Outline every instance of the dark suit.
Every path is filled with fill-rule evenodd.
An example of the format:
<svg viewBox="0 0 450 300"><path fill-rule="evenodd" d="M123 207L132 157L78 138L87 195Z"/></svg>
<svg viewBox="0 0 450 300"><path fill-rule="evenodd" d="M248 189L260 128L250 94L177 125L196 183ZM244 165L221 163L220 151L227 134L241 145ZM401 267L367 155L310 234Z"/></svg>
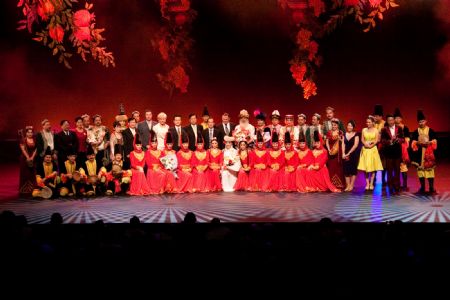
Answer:
<svg viewBox="0 0 450 300"><path fill-rule="evenodd" d="M36 141L37 153L39 160L39 162L41 162L47 147L47 142L44 137L42 131L41 131L36 134ZM55 141L55 138L53 133L52 131L53 138Z"/></svg>
<svg viewBox="0 0 450 300"><path fill-rule="evenodd" d="M221 138L217 141L219 141L219 147L220 149L224 149L225 148L224 144L223 139L225 136L229 136L231 137L234 130L236 126L236 124L232 123L228 123L229 129L227 135L226 132L225 127L223 123L219 123L221 124L217 124L216 127L219 131Z"/></svg>
<svg viewBox="0 0 450 300"><path fill-rule="evenodd" d="M175 127L170 127L169 130L173 139L173 149L176 151L180 150L181 146L179 142L181 137L179 136L177 131ZM185 132L184 127L183 129L180 125L180 131L181 133Z"/></svg>
<svg viewBox="0 0 450 300"><path fill-rule="evenodd" d="M124 163L125 162L129 163L130 161L129 157L128 157L130 153L134 150L133 145L134 140L134 136L132 132L128 127L127 129L126 129L122 132L123 140L124 159ZM141 141L143 144L143 141L141 137ZM136 128L136 132L138 132L137 130Z"/></svg>
<svg viewBox="0 0 450 300"><path fill-rule="evenodd" d="M58 166L61 167L67 159L67 155L70 153L74 153L76 154L78 150L78 140L76 135L74 132L69 130L67 135L63 130L55 135L55 150L57 151L58 157Z"/></svg>
<svg viewBox="0 0 450 300"><path fill-rule="evenodd" d="M148 125L146 120L143 121L138 123L137 126L137 131L139 134L142 142L143 148L145 151L148 147L150 134L150 130L158 123L154 121L151 121L151 125L150 126Z"/></svg>
<svg viewBox="0 0 450 300"><path fill-rule="evenodd" d="M205 149L209 149L210 147L209 128L203 130L202 134L204 141L204 145ZM213 137L217 138L219 145L222 143L223 145L223 139L224 135L216 128L213 128Z"/></svg>
<svg viewBox="0 0 450 300"><path fill-rule="evenodd" d="M381 131L381 138L382 150L386 164L387 177L388 181L388 185L391 191L398 190L400 187L400 165L402 157L402 147L401 145L404 141L404 136L402 128L395 126L395 134L394 138L396 138L393 143L393 137L390 130L389 126L385 126Z"/></svg>
<svg viewBox="0 0 450 300"><path fill-rule="evenodd" d="M194 131L190 123L188 126L184 127L184 129L186 132L188 136L189 140L189 148L191 151L195 151L196 147L196 140ZM203 127L200 125L196 125L197 132L197 136L203 135L202 134Z"/></svg>

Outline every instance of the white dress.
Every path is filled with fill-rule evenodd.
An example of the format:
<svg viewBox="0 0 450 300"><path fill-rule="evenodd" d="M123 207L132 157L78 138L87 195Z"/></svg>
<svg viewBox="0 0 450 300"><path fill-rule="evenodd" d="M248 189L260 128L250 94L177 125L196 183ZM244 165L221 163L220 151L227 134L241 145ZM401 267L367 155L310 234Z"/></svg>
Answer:
<svg viewBox="0 0 450 300"><path fill-rule="evenodd" d="M224 192L234 192L234 186L237 180L238 173L241 167L240 159L238 155L238 151L234 148L226 149L226 147L223 151L224 157L224 165L221 174L222 188ZM231 161L233 164L229 165Z"/></svg>
<svg viewBox="0 0 450 300"><path fill-rule="evenodd" d="M169 125L165 124L166 125L162 125L159 123L154 126L153 125L153 130L156 134L157 138L157 149L160 150L164 150L165 148L165 141L166 135L168 131L169 127Z"/></svg>

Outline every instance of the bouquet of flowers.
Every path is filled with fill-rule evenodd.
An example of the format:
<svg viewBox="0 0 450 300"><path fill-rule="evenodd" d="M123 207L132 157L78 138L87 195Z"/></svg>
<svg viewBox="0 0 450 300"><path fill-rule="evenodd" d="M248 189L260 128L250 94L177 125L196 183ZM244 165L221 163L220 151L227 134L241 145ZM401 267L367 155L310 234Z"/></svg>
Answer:
<svg viewBox="0 0 450 300"><path fill-rule="evenodd" d="M168 154L160 159L161 162L166 170L168 170L172 172L175 178L178 178L178 176L176 172L178 163L177 160L176 156L173 154Z"/></svg>

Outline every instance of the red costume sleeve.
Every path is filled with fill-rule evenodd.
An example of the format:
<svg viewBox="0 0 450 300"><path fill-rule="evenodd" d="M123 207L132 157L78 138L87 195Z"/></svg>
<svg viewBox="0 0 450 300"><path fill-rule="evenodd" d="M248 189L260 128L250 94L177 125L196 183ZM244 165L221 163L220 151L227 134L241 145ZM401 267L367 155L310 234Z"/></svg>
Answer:
<svg viewBox="0 0 450 300"><path fill-rule="evenodd" d="M316 163L319 167L319 169L323 168L326 163L328 159L328 156L327 151L323 150L321 154L319 156L315 157L315 165Z"/></svg>

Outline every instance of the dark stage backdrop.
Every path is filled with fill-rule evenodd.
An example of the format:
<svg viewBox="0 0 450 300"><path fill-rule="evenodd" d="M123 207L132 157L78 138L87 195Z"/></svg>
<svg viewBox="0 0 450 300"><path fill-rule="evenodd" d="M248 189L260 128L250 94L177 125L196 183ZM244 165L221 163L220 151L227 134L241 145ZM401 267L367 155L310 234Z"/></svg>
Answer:
<svg viewBox="0 0 450 300"><path fill-rule="evenodd" d="M239 110L245 108L251 113L256 107L269 114L275 108L283 114L304 112L309 116L315 112L323 113L324 108L329 105L336 107L337 116L345 120L355 118L360 128L366 115L372 112L374 103L383 103L386 112L392 112L395 106L400 106L408 125L414 127L416 108L423 108L432 126L439 131L450 131L449 114L450 76L445 62L450 60L447 28L438 15L444 6L437 10L438 1L424 0L399 1L402 7L388 12L385 19L371 32L363 34L361 26L350 20L322 42L320 49L324 57L324 63L318 74L318 96L305 100L290 75L288 62L292 54L293 46L287 21L276 1L250 0L193 0L193 8L199 12L192 34L196 42L192 61L191 82L186 95L177 94L170 101L167 92L160 87L155 75L161 68L161 62L149 43L157 30L160 20L158 5L152 0L107 1L93 0L98 27L106 27L106 46L115 53L117 67L106 69L96 63L83 63L75 55L72 60L73 69L69 70L57 62L48 50L32 40L26 32L16 32L15 27L20 15L14 0L0 2L1 43L0 48L0 91L3 115L0 121L0 139L16 137L17 129L29 124L40 127L40 119L49 118L56 128L61 118L72 118L83 113L102 114L110 127L120 102L124 103L127 111L150 109L155 113L165 111L170 117L177 112L186 117L190 112L200 113L205 103L214 117L219 117L222 112L229 112L236 122Z"/></svg>

